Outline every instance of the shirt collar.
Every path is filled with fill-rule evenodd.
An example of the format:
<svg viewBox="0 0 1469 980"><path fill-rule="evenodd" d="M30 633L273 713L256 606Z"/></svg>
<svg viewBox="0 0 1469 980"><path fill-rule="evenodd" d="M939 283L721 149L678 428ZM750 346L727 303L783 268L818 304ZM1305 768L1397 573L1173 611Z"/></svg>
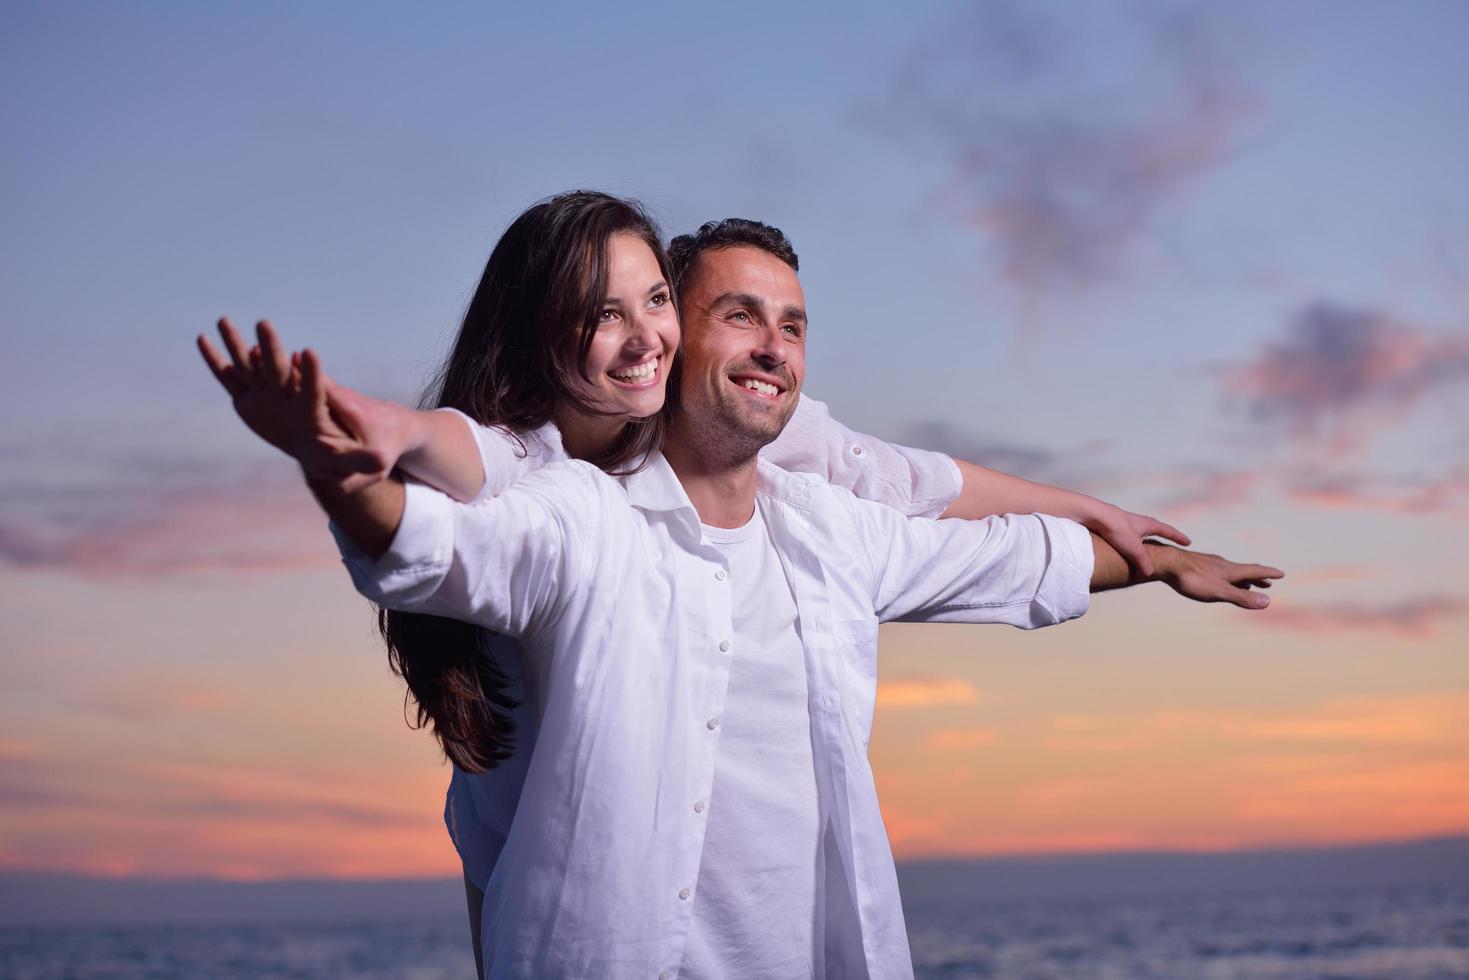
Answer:
<svg viewBox="0 0 1469 980"><path fill-rule="evenodd" d="M635 473L620 477L631 505L645 512L669 514L688 533L696 540L700 535L699 517L676 474L661 452L655 452L647 466ZM791 473L761 458L757 465L757 494L787 503L802 510L809 510L810 485L815 478L808 475Z"/></svg>
<svg viewBox="0 0 1469 980"><path fill-rule="evenodd" d="M627 493L630 505L650 515L659 514L688 542L695 543L701 541L701 527L699 517L675 473L661 452L655 451L646 466L634 473L619 477Z"/></svg>
<svg viewBox="0 0 1469 980"><path fill-rule="evenodd" d="M646 466L636 472L620 477L627 491L629 501L632 506L651 512L664 512L682 510L695 511L692 504L673 470L662 453L655 450Z"/></svg>

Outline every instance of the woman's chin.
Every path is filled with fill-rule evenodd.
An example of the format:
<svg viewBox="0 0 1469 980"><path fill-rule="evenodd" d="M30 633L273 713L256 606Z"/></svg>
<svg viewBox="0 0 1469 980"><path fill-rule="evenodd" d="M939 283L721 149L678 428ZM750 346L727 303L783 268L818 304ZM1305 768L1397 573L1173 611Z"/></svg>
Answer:
<svg viewBox="0 0 1469 980"><path fill-rule="evenodd" d="M657 415L663 408L665 401L665 390L661 386L639 393L619 392L615 399L608 399L607 409L629 419L641 419Z"/></svg>

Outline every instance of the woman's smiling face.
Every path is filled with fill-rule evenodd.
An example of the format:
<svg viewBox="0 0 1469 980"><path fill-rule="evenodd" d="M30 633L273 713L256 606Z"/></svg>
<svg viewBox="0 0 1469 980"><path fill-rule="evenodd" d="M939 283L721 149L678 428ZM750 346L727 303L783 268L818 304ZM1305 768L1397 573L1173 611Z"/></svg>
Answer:
<svg viewBox="0 0 1469 980"><path fill-rule="evenodd" d="M592 407L611 416L599 418L571 409L557 414L564 433L569 423L574 428L590 427L615 431L628 419L654 416L664 407L668 369L679 343L680 329L670 287L652 250L639 236L629 233L616 233L608 240L606 290L594 336L587 354L585 375L572 378L573 390Z"/></svg>

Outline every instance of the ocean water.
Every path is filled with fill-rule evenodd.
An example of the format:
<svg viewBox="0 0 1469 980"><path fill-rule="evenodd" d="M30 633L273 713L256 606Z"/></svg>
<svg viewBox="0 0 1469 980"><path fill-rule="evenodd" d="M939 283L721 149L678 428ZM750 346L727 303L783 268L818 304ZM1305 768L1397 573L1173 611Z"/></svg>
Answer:
<svg viewBox="0 0 1469 980"><path fill-rule="evenodd" d="M1412 886L1217 895L972 902L904 892L915 970L918 978L1015 978L1019 980L1062 978L1201 980L1259 978L1274 980L1445 980L1469 977L1469 884ZM102 980L337 978L432 980L473 977L464 922L368 921L340 924L41 927L0 929L0 978L98 978Z"/></svg>
<svg viewBox="0 0 1469 980"><path fill-rule="evenodd" d="M1469 883L1460 886L1406 886L1332 890L1134 897L1110 900L1036 900L978 905L932 900L904 892L916 976L922 980L984 978L1146 980L1446 980L1469 977Z"/></svg>

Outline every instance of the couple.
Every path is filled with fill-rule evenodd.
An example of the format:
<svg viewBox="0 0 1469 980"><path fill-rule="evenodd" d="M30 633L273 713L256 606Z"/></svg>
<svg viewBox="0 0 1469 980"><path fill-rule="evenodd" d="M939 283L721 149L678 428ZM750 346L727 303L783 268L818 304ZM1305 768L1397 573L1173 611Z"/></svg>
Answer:
<svg viewBox="0 0 1469 980"><path fill-rule="evenodd" d="M850 433L801 393L808 325L794 249L776 228L740 219L708 224L663 249L656 227L635 204L578 191L535 205L512 224L493 251L436 390L441 411L413 412L329 382L312 351L289 357L266 324L252 350L222 321L229 361L200 337L203 354L252 430L296 458L325 510L358 590L379 604L390 655L455 768L445 816L464 863L477 956L483 977L912 976L896 877L866 755L876 689L877 623L894 619L1048 626L1082 614L1092 592L1155 579L1194 599L1262 608L1261 588L1283 573L1142 540L1155 533L1188 544L1174 528L1086 497Z"/></svg>

